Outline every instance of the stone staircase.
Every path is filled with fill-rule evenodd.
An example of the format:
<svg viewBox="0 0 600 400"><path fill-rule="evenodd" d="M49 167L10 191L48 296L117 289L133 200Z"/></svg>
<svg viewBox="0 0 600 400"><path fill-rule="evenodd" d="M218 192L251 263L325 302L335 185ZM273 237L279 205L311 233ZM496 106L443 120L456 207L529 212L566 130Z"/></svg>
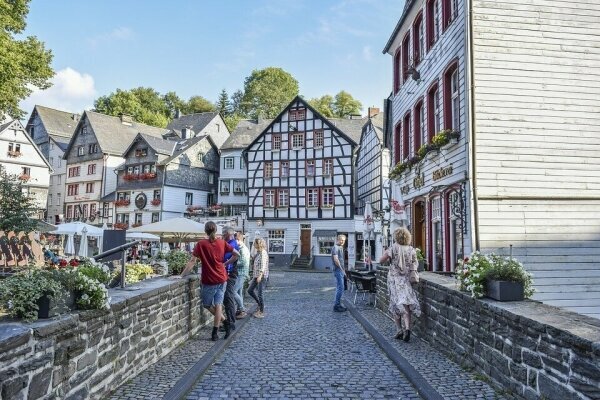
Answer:
<svg viewBox="0 0 600 400"><path fill-rule="evenodd" d="M308 269L312 268L311 261L309 257L305 257L301 256L296 258L290 267L290 268L295 269Z"/></svg>

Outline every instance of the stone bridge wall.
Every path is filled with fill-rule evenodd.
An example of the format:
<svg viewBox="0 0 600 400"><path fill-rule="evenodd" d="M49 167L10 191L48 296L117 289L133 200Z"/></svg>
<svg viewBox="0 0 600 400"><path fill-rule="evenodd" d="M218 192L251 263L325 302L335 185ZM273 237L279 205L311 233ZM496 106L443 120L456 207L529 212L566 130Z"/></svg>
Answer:
<svg viewBox="0 0 600 400"><path fill-rule="evenodd" d="M77 399L100 398L143 370L197 332L208 319L200 307L199 284L197 277L180 280L154 279L136 285L140 290L108 290L112 299L110 311L88 311L69 314L49 320L42 320L29 324L0 322L0 399L35 399L43 397L67 399Z"/></svg>
<svg viewBox="0 0 600 400"><path fill-rule="evenodd" d="M532 301L502 303L487 299L475 300L468 294L457 290L457 284L454 278L422 272L418 289L423 313L420 319L416 319L413 329L416 334L443 352L462 366L484 374L496 384L517 398L566 400L571 399L600 399L600 320ZM388 304L387 283L387 268L381 268L377 273L378 295L377 305L387 313Z"/></svg>

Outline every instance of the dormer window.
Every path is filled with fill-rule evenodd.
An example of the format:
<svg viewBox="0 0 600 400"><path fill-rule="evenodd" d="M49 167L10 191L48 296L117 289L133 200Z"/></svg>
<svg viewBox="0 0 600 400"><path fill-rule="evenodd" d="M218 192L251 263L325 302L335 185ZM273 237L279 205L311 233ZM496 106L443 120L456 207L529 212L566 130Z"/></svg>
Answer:
<svg viewBox="0 0 600 400"><path fill-rule="evenodd" d="M143 157L147 156L148 152L148 149L146 148L138 148L140 149L136 149L135 154L136 157Z"/></svg>
<svg viewBox="0 0 600 400"><path fill-rule="evenodd" d="M289 120L292 121L302 120L306 118L306 109L304 108L298 108L296 109L290 109L289 112Z"/></svg>
<svg viewBox="0 0 600 400"><path fill-rule="evenodd" d="M87 127L85 126L84 125L81 129L81 135L87 135L88 131L87 132Z"/></svg>

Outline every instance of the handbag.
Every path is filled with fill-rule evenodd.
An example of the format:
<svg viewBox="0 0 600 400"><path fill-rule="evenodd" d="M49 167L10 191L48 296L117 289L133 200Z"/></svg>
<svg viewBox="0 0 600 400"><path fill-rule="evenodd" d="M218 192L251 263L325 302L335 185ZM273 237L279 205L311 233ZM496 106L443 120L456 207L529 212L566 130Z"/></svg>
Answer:
<svg viewBox="0 0 600 400"><path fill-rule="evenodd" d="M411 270L409 273L409 280L411 284L414 283L419 283L419 275L417 271L418 270Z"/></svg>

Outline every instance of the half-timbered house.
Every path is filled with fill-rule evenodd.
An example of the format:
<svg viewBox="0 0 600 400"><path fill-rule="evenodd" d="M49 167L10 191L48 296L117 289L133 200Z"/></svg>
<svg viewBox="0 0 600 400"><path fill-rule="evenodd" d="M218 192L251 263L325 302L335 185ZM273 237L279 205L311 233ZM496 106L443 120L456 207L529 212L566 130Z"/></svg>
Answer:
<svg viewBox="0 0 600 400"><path fill-rule="evenodd" d="M331 268L330 254L336 234L348 234L348 257L351 264L355 262L354 191L354 159L362 128L365 123L365 119L328 119L322 116L300 97L296 97L250 144L246 150L248 189L248 229L262 236L267 240L269 254L280 263L288 263L293 255L309 261L312 257L315 268Z"/></svg>
<svg viewBox="0 0 600 400"><path fill-rule="evenodd" d="M600 29L593 21L600 20L600 9L594 0L578 2L533 0L526 3L516 0L497 2L454 0L409 0L384 50L393 60L392 94L389 99L390 134L394 168L391 173L404 196L416 247L424 248L431 270L452 271L460 258L475 249L507 254L511 251L533 273L536 299L584 313L600 317L600 270L596 261L600 258L600 158L596 157L598 147L600 116L596 111L600 106L600 88L597 84L600 67L595 39Z"/></svg>

